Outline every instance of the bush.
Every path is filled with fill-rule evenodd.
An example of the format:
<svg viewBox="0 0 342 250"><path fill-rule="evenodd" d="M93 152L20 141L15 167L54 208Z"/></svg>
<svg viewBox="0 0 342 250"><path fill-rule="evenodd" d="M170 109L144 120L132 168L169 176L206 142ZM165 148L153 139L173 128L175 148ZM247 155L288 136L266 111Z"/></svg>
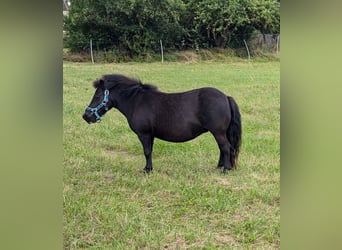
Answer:
<svg viewBox="0 0 342 250"><path fill-rule="evenodd" d="M158 1L154 0L104 0L100 1L88 0L73 0L69 12L69 16L64 19L65 37L65 46L74 52L89 51L89 40L93 40L94 48L98 51L110 51L106 60L121 60L122 55L129 57L137 57L152 61L153 54L159 52L160 47L159 40L163 41L164 48L171 50L177 49L179 50L217 48L244 48L243 40L248 41L256 29L262 33L279 33L280 28L279 1L271 0L165 0ZM120 51L119 55L116 51Z"/></svg>

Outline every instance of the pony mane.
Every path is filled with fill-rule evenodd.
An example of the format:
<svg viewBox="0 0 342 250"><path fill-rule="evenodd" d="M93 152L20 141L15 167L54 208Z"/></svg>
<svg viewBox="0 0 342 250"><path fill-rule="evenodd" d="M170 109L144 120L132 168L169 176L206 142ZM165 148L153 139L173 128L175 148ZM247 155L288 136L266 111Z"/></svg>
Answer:
<svg viewBox="0 0 342 250"><path fill-rule="evenodd" d="M132 78L117 74L109 74L107 75L103 75L101 79L108 83L111 87L109 88L114 87L121 92L119 92L120 95L125 97L129 97L136 94L141 92L148 91L158 92L158 88L156 86L149 84L143 84L140 80Z"/></svg>

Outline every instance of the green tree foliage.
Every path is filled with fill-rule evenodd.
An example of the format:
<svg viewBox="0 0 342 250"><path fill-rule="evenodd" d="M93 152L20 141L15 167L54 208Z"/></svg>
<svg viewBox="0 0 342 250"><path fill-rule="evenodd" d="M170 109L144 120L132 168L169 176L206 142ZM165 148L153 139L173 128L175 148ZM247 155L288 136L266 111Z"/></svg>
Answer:
<svg viewBox="0 0 342 250"><path fill-rule="evenodd" d="M75 51L88 50L90 38L98 49L113 49L126 52L131 56L159 50L159 40L163 41L165 47L169 49L189 47L215 47L240 46L243 40L248 40L253 31L257 30L263 33L279 33L280 25L280 18L279 14L280 2L273 0L114 0L72 0L69 16L65 18L65 29L67 33L64 45Z"/></svg>
<svg viewBox="0 0 342 250"><path fill-rule="evenodd" d="M253 27L257 30L264 34L269 33L273 33L278 34L280 31L280 0L275 1L273 0L260 0L256 1L251 1L253 13L252 11L250 18L253 24Z"/></svg>
<svg viewBox="0 0 342 250"><path fill-rule="evenodd" d="M183 24L186 29L186 39L190 42L194 41L204 47L221 47L223 48L227 46L238 47L242 45L244 39L247 40L251 37L252 33L256 30L262 33L279 33L280 25L280 18L279 13L280 3L273 0L209 0L188 0L186 3L186 13L184 16Z"/></svg>
<svg viewBox="0 0 342 250"><path fill-rule="evenodd" d="M159 45L159 40L163 40L166 47L173 48L177 45L183 32L179 23L180 13L182 13L183 3L177 0L170 1L165 0L95 0L73 0L70 9L69 16L65 18L65 28L67 32L66 46L76 51L86 49L89 44L89 40L93 39L98 49L116 49L126 51L132 55L145 53L157 49Z"/></svg>

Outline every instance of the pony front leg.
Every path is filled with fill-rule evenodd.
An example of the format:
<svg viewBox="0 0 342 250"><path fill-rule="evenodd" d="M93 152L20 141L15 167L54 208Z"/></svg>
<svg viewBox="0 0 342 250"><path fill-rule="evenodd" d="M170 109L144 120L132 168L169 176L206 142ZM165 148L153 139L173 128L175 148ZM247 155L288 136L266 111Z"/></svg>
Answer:
<svg viewBox="0 0 342 250"><path fill-rule="evenodd" d="M146 161L146 165L144 169L143 168L144 172L148 173L152 171L153 170L152 163L152 152L154 139L155 138L150 135L138 135L138 137L143 147L145 157Z"/></svg>

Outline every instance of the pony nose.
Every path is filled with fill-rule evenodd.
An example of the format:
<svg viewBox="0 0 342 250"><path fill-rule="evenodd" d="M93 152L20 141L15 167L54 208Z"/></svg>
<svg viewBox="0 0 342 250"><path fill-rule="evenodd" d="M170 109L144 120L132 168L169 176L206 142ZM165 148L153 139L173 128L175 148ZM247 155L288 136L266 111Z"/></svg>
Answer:
<svg viewBox="0 0 342 250"><path fill-rule="evenodd" d="M89 118L86 114L85 112L83 115L84 116L82 116L85 121L89 124L90 123L90 119Z"/></svg>

